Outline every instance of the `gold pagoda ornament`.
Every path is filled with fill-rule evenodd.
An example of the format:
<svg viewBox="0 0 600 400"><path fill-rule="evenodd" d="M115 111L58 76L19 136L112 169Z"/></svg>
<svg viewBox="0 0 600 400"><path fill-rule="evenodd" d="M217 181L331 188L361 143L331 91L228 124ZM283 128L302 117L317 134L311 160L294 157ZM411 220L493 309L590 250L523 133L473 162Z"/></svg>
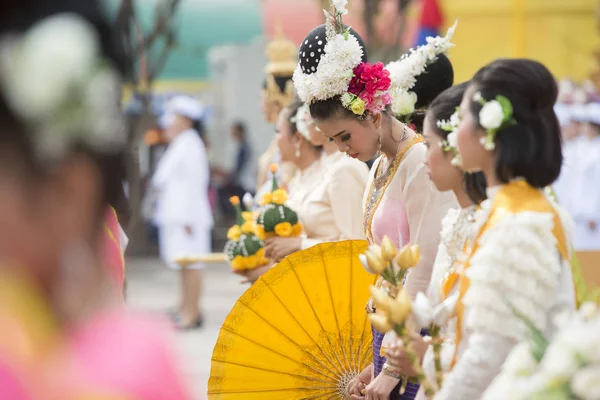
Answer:
<svg viewBox="0 0 600 400"><path fill-rule="evenodd" d="M297 64L297 56L298 48L293 42L284 36L280 25L278 23L274 39L268 43L266 52L269 62L265 68L266 76L266 82L265 93L267 104L269 122L275 122L281 110L293 102L296 98L292 77ZM285 80L285 84L280 83Z"/></svg>

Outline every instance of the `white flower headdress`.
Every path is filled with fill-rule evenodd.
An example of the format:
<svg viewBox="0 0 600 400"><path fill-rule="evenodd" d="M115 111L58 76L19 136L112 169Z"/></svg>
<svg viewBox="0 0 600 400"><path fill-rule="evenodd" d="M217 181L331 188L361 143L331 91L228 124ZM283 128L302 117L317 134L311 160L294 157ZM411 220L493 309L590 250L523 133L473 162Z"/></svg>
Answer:
<svg viewBox="0 0 600 400"><path fill-rule="evenodd" d="M486 136L481 139L481 144L489 151L495 150L495 136L500 130L517 123L513 116L513 106L509 99L502 95L498 95L492 100L485 100L482 96L480 92L476 92L472 100L483 106L479 112L479 124L486 130Z"/></svg>
<svg viewBox="0 0 600 400"><path fill-rule="evenodd" d="M396 116L404 116L412 114L415 110L415 105L418 99L416 93L411 91L416 83L417 77L426 71L427 66L435 62L440 54L444 53L455 45L451 41L457 26L458 21L456 21L448 30L444 37L427 37L427 44L412 49L399 60L389 63L385 68L390 71L391 85L390 93L393 99L392 106L392 110Z"/></svg>
<svg viewBox="0 0 600 400"><path fill-rule="evenodd" d="M306 105L340 96L343 106L351 111L359 117L364 117L367 112L374 113L381 112L393 100L388 92L391 83L388 72L381 63L370 64L363 61L363 50L357 38L350 32L350 28L344 28L342 16L347 14L346 6L348 0L332 0L333 12L324 11L326 18L325 38L315 37L315 49L306 39L304 45L308 45L311 49L300 50L299 57L299 63L293 75L293 80L299 97ZM318 65L312 65L306 68L301 67L304 61L308 62L312 59L318 59ZM323 48L318 47L324 43L322 39L326 39L326 43Z"/></svg>
<svg viewBox="0 0 600 400"><path fill-rule="evenodd" d="M449 120L438 120L436 123L438 128L448 133L446 140L441 142L441 146L444 152L452 152L453 158L451 162L453 166L459 166L461 163L460 154L458 153L457 142L457 132L460 121L458 110L452 114Z"/></svg>
<svg viewBox="0 0 600 400"><path fill-rule="evenodd" d="M37 155L43 159L57 159L72 145L78 142L100 150L118 150L125 141L123 120L119 105L120 95L120 79L116 71L104 60L100 58L99 38L91 25L76 14L64 13L45 18L22 35L0 38L0 80L5 98L13 111L23 120L31 134L35 135L32 141L36 147Z"/></svg>
<svg viewBox="0 0 600 400"><path fill-rule="evenodd" d="M298 132L308 141L311 142L309 127L312 123L312 120L310 114L309 105L304 104L299 107L295 115L290 118L290 122L294 123Z"/></svg>

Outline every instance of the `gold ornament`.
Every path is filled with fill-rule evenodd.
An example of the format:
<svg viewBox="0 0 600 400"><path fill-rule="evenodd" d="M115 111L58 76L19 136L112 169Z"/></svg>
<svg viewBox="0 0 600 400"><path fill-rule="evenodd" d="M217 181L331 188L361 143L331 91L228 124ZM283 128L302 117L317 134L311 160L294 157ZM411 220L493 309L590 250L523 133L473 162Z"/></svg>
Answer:
<svg viewBox="0 0 600 400"><path fill-rule="evenodd" d="M278 24L276 30L275 37L267 46L266 52L269 62L265 68L266 75L266 87L264 91L269 122L275 123L280 111L285 107L291 104L296 98L292 76L297 65L297 54L298 50L294 43L288 39L284 37L280 24ZM275 78L283 78L287 79L283 92L277 83Z"/></svg>

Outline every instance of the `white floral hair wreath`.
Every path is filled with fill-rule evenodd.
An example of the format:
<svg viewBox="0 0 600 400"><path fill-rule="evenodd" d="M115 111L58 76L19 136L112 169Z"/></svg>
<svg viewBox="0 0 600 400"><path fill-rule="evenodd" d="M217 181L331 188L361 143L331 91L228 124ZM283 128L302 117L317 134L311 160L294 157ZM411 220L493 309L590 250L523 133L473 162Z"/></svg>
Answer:
<svg viewBox="0 0 600 400"><path fill-rule="evenodd" d="M427 37L427 44L412 49L399 60L389 63L385 68L390 71L391 85L390 93L393 99L392 106L393 113L398 116L404 116L412 114L415 110L415 105L418 99L416 93L410 91L416 83L416 78L426 71L427 66L435 62L439 55L445 52L454 46L451 40L457 27L458 21L456 21L448 30L444 37Z"/></svg>
<svg viewBox="0 0 600 400"><path fill-rule="evenodd" d="M333 12L324 11L326 18L326 37L327 41L317 67L312 67L311 73L305 73L299 63L294 73L293 78L298 96L304 103L309 105L315 102L329 99L339 96L344 107L350 110L359 117L364 117L367 112L376 113L382 111L393 100L388 92L391 83L388 72L381 63L370 64L362 61L363 51L357 38L350 33L350 28L345 29L341 17L349 12L346 10L347 0L332 0Z"/></svg>
<svg viewBox="0 0 600 400"><path fill-rule="evenodd" d="M119 105L120 93L120 77L110 64L100 58L99 38L91 24L75 14L65 13L51 16L39 22L22 35L10 35L0 38L0 81L4 95L10 107L24 122L31 133L35 135L32 141L36 147L37 156L45 160L59 158L76 142L84 143L94 149L112 151L120 149L125 141L123 120Z"/></svg>
<svg viewBox="0 0 600 400"><path fill-rule="evenodd" d="M295 115L290 118L290 122L295 123L297 131L308 141L311 142L309 127L311 123L311 118L310 114L309 105L304 104L299 107Z"/></svg>
<svg viewBox="0 0 600 400"><path fill-rule="evenodd" d="M448 133L446 140L441 142L441 146L444 152L452 152L453 158L451 162L453 166L461 166L461 161L457 145L457 135L458 127L460 123L459 113L457 109L451 116L449 120L438 120L436 123L438 128Z"/></svg>

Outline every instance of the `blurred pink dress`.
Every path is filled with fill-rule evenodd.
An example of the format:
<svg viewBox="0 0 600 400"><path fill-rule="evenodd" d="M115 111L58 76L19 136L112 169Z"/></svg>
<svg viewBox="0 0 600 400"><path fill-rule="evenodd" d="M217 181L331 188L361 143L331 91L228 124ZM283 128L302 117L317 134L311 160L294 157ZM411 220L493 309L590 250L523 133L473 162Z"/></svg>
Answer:
<svg viewBox="0 0 600 400"><path fill-rule="evenodd" d="M122 400L186 400L191 398L186 390L167 342L167 325L157 321L128 313L121 309L102 312L80 325L72 327L67 331L58 324L44 298L27 279L11 277L5 274L0 276L0 360L0 398L14 400L81 400L85 399Z"/></svg>

